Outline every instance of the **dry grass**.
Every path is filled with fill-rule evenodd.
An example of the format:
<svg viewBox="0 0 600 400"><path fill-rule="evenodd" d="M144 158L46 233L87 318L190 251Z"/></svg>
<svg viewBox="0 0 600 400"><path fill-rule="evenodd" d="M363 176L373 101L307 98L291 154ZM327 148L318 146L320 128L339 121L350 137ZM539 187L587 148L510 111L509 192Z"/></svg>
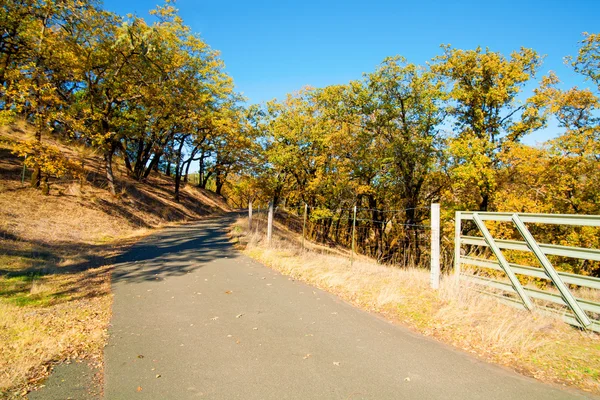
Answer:
<svg viewBox="0 0 600 400"><path fill-rule="evenodd" d="M0 300L0 394L16 397L27 393L27 388L37 383L41 377L45 377L53 364L68 359L77 359L84 358L101 368L102 351L106 338L106 329L110 314L111 297L110 292L110 276L108 267L102 267L75 274L3 278L2 287L19 293Z"/></svg>
<svg viewBox="0 0 600 400"><path fill-rule="evenodd" d="M172 180L160 175L151 176L147 184L133 181L126 176L123 166L117 162L115 167L119 193L115 198L104 191L100 156L83 148L63 145L49 138L43 139L57 146L71 159L85 158L87 180L82 184L66 180L52 182L51 196L44 196L38 191L21 183L22 161L10 153L11 144L27 138L27 128L23 125L14 129L0 128L0 398L23 396L46 377L54 364L71 359L85 359L98 366L98 375L101 380L102 355L111 308L110 277L110 261L136 240L158 227L229 210L223 199L209 192L190 187L183 188L180 204L172 200Z"/></svg>
<svg viewBox="0 0 600 400"><path fill-rule="evenodd" d="M459 286L452 277L444 277L439 291L430 290L428 271L421 269L401 269L379 265L365 258L358 258L351 266L348 257L329 254L318 246L311 251L303 253L299 245L299 238L280 226L275 229L273 244L269 249L264 242L265 233L260 227L249 235L247 231L247 219L240 219L235 225L233 232L245 249L245 253L279 271L331 292L364 309L381 313L391 320L407 325L423 334L453 345L489 361L501 364L544 381L564 384L600 394L600 339L598 335L581 332L553 317L525 312L505 305L490 297L480 294L463 284Z"/></svg>

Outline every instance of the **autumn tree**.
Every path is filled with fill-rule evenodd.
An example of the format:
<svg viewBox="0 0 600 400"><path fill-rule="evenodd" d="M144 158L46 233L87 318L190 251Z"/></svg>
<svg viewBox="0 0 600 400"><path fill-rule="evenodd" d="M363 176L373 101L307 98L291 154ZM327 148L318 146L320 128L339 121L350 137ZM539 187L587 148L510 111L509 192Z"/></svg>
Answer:
<svg viewBox="0 0 600 400"><path fill-rule="evenodd" d="M494 195L498 189L497 172L501 167L500 154L524 136L543 126L545 121L538 104L531 100L518 98L525 85L534 77L542 62L541 57L533 50L524 48L507 58L500 53L478 47L474 50L461 50L443 46L444 54L435 59L431 70L448 80L450 100L449 113L453 118L457 137L449 143L449 154L453 161L452 174L454 189L467 195L463 200L468 208L474 207L479 210L487 210L491 207Z"/></svg>
<svg viewBox="0 0 600 400"><path fill-rule="evenodd" d="M26 142L31 144L30 150L23 150L32 156L30 160L46 160L43 165L33 161L32 186L39 187L44 182L44 192L47 192L49 175L41 172L53 170L48 164L52 160L57 160L48 146L41 144L43 134L66 130L70 122L65 112L74 90L77 86L71 65L76 63L76 58L67 42L67 37L80 30L81 22L95 6L88 1L15 1L11 0L4 3L0 10L0 22L4 29L0 43L0 95L2 108L0 112L0 122L9 122L17 115L29 121L34 128L35 142ZM62 170L57 163L56 170Z"/></svg>
<svg viewBox="0 0 600 400"><path fill-rule="evenodd" d="M445 114L443 109L445 96L443 83L431 70L408 63L401 57L387 58L374 73L368 75L366 84L370 92L368 106L365 112L372 117L366 122L368 127L383 143L385 158L385 175L381 178L388 181L391 189L389 195L395 198L394 204L395 208L405 209L403 223L414 236L413 241L405 235L404 248L408 249L410 244L417 245L415 225L421 224L426 215L419 206L426 205L440 197L440 192L446 181L435 179L436 173L439 177L442 139L441 127ZM416 246L412 251L419 252Z"/></svg>

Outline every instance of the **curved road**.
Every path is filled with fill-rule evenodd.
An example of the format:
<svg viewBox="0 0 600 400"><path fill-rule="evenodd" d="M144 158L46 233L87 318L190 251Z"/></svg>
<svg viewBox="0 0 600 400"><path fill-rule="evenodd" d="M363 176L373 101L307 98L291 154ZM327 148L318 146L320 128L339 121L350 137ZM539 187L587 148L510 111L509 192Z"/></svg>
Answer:
<svg viewBox="0 0 600 400"><path fill-rule="evenodd" d="M120 259L113 276L114 304L109 343L105 351L105 399L420 399L560 399L585 398L584 394L543 384L496 366L486 363L348 305L334 296L282 275L236 252L228 242L225 229L235 216L228 216L168 229L139 243Z"/></svg>

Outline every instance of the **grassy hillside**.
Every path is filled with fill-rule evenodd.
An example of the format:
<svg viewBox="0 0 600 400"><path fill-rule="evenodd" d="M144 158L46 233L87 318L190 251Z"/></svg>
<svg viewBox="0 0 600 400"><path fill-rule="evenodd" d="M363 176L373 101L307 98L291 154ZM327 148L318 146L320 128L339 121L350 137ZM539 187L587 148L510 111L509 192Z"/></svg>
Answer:
<svg viewBox="0 0 600 400"><path fill-rule="evenodd" d="M65 145L45 137L43 142L57 146L68 158L84 164L84 181L67 178L52 181L50 195L46 196L28 185L29 170L22 184L23 160L13 155L10 150L19 142L29 138L27 125L0 129L0 397L12 397L24 394L46 376L53 364L69 359L85 359L101 367L102 353L111 306L110 283L111 259L140 237L163 225L182 222L230 210L224 200L210 192L187 186L181 191L181 200L178 204L172 200L173 181L169 178L156 173L143 183L128 179L123 164L116 162L117 196L111 196L104 188L101 158L84 147Z"/></svg>

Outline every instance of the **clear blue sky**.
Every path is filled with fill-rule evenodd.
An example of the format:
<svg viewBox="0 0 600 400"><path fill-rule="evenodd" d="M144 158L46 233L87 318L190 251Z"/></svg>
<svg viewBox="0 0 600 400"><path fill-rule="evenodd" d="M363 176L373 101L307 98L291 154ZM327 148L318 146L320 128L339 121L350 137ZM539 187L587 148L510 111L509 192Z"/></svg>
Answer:
<svg viewBox="0 0 600 400"><path fill-rule="evenodd" d="M576 54L582 32L600 32L600 0L446 1L352 1L302 0L293 2L277 1L210 1L179 0L175 4L187 24L215 49L219 51L237 87L253 104L280 97L307 85L318 87L359 79L363 73L373 71L385 56L400 54L410 62L422 64L441 53L438 45L445 43L457 48L468 49L481 45L508 55L522 46L533 48L546 58L539 77L551 70L557 73L566 86L588 86L564 64L563 57ZM154 0L104 0L105 9L121 14L134 13L146 18L147 11L161 2ZM525 142L532 144L556 135L556 127L528 136Z"/></svg>

